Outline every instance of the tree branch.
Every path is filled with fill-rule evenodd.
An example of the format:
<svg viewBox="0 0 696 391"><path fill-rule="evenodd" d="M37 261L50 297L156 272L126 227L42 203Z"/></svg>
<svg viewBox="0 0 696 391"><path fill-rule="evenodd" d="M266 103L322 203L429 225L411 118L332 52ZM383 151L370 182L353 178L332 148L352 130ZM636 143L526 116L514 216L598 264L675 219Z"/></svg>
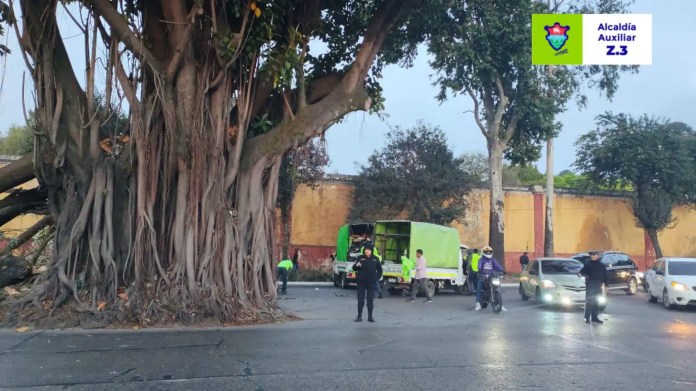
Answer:
<svg viewBox="0 0 696 391"><path fill-rule="evenodd" d="M149 51L144 43L130 28L125 20L108 0L92 0L92 10L98 17L102 17L109 25L111 31L115 33L116 37L132 52L138 57L140 57L156 72L161 74L164 68L158 59Z"/></svg>
<svg viewBox="0 0 696 391"><path fill-rule="evenodd" d="M5 256L11 253L16 248L20 247L31 239L39 232L44 228L54 222L51 216L45 216L39 221L16 238L0 253L0 257Z"/></svg>
<svg viewBox="0 0 696 391"><path fill-rule="evenodd" d="M37 188L35 189L14 191L8 196L0 200L0 209L6 208L19 205L31 205L36 204L45 203L47 199L47 191L43 189Z"/></svg>
<svg viewBox="0 0 696 391"><path fill-rule="evenodd" d="M480 105L478 100L472 88L468 84L464 87L471 98L474 104L474 117L477 124L480 130L486 139L490 138L489 137L488 131L482 122L480 116Z"/></svg>
<svg viewBox="0 0 696 391"><path fill-rule="evenodd" d="M33 166L32 154L28 154L20 159L0 168L0 192L5 192L30 180L36 177L35 176Z"/></svg>
<svg viewBox="0 0 696 391"><path fill-rule="evenodd" d="M494 120L497 129L499 129L506 108L509 102L508 97L506 96L504 88L502 84L502 81L499 76L496 76L495 81L499 97L499 101L497 105Z"/></svg>

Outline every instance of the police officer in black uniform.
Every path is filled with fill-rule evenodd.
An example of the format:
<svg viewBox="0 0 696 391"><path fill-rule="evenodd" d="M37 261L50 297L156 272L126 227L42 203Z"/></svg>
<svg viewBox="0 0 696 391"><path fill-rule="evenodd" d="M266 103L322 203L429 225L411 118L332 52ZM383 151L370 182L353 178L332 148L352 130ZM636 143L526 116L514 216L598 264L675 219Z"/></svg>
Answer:
<svg viewBox="0 0 696 391"><path fill-rule="evenodd" d="M595 251L589 251L591 261L586 263L584 267L580 271L578 275L586 278L586 294L585 319L586 323L590 323L590 321L601 324L604 322L598 318L598 313L599 306L598 297L602 295L604 289L607 284L607 278L606 267L603 263L599 262L599 254Z"/></svg>
<svg viewBox="0 0 696 391"><path fill-rule="evenodd" d="M368 321L375 322L373 315L373 304L375 284L382 277L382 267L380 261L373 253L374 246L371 242L367 242L364 246L363 254L358 257L356 262L353 266L353 270L357 272L357 279L358 314L354 322L362 322L362 313L365 302L365 297L367 293Z"/></svg>

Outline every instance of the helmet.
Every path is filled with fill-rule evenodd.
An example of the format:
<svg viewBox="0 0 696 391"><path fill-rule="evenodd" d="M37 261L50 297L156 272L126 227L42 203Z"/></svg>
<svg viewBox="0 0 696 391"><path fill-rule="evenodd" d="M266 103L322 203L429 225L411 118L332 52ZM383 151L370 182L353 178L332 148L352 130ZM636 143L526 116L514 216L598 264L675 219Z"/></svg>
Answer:
<svg viewBox="0 0 696 391"><path fill-rule="evenodd" d="M489 246L484 246L482 249L483 256L486 258L491 258L493 253L493 249Z"/></svg>

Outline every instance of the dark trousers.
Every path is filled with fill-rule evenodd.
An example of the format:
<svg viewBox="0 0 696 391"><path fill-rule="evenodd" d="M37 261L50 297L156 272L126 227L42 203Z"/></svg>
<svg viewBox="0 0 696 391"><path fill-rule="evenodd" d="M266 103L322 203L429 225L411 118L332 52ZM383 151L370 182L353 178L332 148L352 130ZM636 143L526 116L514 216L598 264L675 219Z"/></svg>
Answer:
<svg viewBox="0 0 696 391"><path fill-rule="evenodd" d="M591 319L598 319L599 305L597 298L602 295L602 282L596 281L588 281L586 285L586 300L585 311L584 315L586 319L591 317Z"/></svg>
<svg viewBox="0 0 696 391"><path fill-rule="evenodd" d="M470 291L475 294L476 294L477 290L478 280L478 272L472 271L470 271L468 275L468 279L470 284Z"/></svg>
<svg viewBox="0 0 696 391"><path fill-rule="evenodd" d="M288 274L289 274L288 269L287 269L283 267L278 267L277 270L277 278L282 280L283 285L282 286L282 292L285 293L287 288Z"/></svg>
<svg viewBox="0 0 696 391"><path fill-rule="evenodd" d="M358 283L357 287L358 309L358 316L361 317L362 316L363 308L365 304L365 299L367 295L367 302L368 316L372 318L374 298L375 283Z"/></svg>

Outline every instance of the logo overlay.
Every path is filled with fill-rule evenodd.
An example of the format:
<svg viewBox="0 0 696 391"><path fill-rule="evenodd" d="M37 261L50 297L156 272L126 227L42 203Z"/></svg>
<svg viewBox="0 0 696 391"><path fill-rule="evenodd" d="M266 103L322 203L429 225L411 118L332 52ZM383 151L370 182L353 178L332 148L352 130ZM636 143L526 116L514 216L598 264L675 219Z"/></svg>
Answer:
<svg viewBox="0 0 696 391"><path fill-rule="evenodd" d="M565 44L568 38L566 32L571 28L568 26L562 26L557 22L552 26L548 26L544 27L547 32L546 38L548 42L554 50L559 51Z"/></svg>
<svg viewBox="0 0 696 391"><path fill-rule="evenodd" d="M532 64L538 65L652 65L652 14L532 14Z"/></svg>
<svg viewBox="0 0 696 391"><path fill-rule="evenodd" d="M532 14L532 64L582 65L583 48L582 46L583 34L582 15L576 14Z"/></svg>

